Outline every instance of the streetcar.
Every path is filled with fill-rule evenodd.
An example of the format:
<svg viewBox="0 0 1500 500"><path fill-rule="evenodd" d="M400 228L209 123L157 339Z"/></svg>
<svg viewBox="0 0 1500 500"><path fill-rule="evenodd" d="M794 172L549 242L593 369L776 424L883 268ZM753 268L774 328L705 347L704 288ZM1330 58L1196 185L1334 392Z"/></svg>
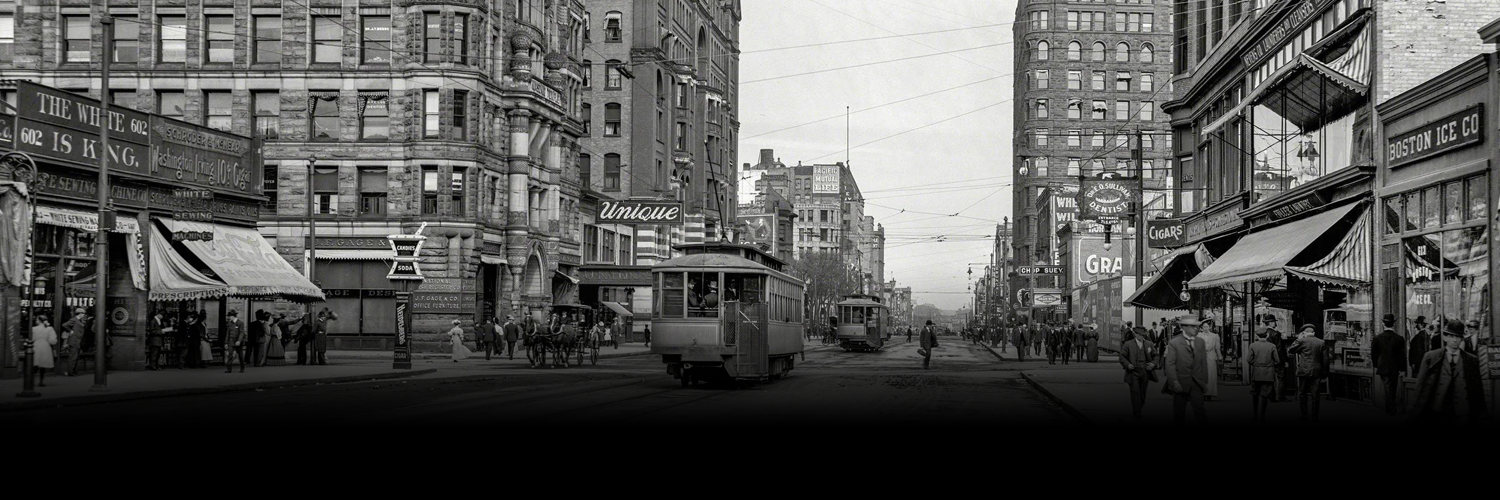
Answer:
<svg viewBox="0 0 1500 500"><path fill-rule="evenodd" d="M685 387L704 381L728 381L735 382L774 380L783 377L794 367L794 356L803 350L802 320L805 284L786 273L786 263L756 247L729 243L706 243L673 246L685 255L653 265L653 305L651 353L661 355L668 372Z"/></svg>
<svg viewBox="0 0 1500 500"><path fill-rule="evenodd" d="M848 351L872 352L880 349L890 338L889 311L878 296L863 294L842 295L842 300L835 305L837 316L837 338L839 346Z"/></svg>

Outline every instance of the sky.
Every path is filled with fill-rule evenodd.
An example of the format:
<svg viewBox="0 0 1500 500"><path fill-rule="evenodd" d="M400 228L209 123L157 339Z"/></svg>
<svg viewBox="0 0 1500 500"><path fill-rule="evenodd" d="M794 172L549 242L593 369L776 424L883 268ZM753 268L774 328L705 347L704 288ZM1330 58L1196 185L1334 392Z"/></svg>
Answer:
<svg viewBox="0 0 1500 500"><path fill-rule="evenodd" d="M990 259L996 226L1011 210L1012 36L1016 0L743 0L744 17L740 34L739 162L755 164L762 149L773 149L779 160L790 165L845 161L846 131L849 165L866 199L865 213L884 226L887 237L885 278L913 288L913 302L953 310L971 304L969 269L976 280ZM846 130L845 107L851 111Z"/></svg>

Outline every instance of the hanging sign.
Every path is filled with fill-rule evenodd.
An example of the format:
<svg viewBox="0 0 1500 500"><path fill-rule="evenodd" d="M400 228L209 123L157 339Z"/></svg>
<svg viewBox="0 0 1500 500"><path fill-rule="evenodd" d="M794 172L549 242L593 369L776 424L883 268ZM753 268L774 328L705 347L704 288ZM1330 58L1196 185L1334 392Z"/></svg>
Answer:
<svg viewBox="0 0 1500 500"><path fill-rule="evenodd" d="M1156 219L1147 221L1147 243L1150 248L1160 248L1169 249L1183 246L1184 224L1182 219Z"/></svg>
<svg viewBox="0 0 1500 500"><path fill-rule="evenodd" d="M1064 266L1058 265L1036 265L1032 266L1017 266L1017 275L1024 276L1060 276L1064 274Z"/></svg>
<svg viewBox="0 0 1500 500"><path fill-rule="evenodd" d="M1078 202L1080 219L1097 221L1106 224L1117 224L1125 215L1133 198L1140 179L1134 177L1114 176L1102 174L1098 177L1081 179Z"/></svg>
<svg viewBox="0 0 1500 500"><path fill-rule="evenodd" d="M1051 307L1061 305L1062 301L1061 291L1057 289L1037 289L1032 294L1032 307Z"/></svg>
<svg viewBox="0 0 1500 500"><path fill-rule="evenodd" d="M1480 103L1454 114L1421 126L1414 130L1396 136L1387 140L1387 164L1391 169L1410 164L1443 153L1481 142L1483 138L1484 120L1483 104Z"/></svg>
<svg viewBox="0 0 1500 500"><path fill-rule="evenodd" d="M682 203L673 201L627 201L601 201L599 211L596 217L596 224L624 224L628 225L639 224L683 224Z"/></svg>

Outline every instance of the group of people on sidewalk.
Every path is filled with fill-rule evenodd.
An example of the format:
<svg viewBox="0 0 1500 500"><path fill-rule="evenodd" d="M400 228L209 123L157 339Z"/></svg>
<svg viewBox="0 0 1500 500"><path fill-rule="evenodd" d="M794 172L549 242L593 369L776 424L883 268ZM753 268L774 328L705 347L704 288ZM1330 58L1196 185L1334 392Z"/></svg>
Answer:
<svg viewBox="0 0 1500 500"><path fill-rule="evenodd" d="M1141 326L1127 330L1118 361L1125 371L1124 380L1130 391L1133 417L1140 420L1149 384L1164 378L1162 392L1173 395L1174 424L1185 424L1187 407L1192 407L1196 424L1206 424L1208 419L1204 403L1217 395L1218 334L1213 317L1184 316L1168 322L1161 334L1154 335ZM1329 375L1332 344L1324 340L1315 324L1304 324L1292 340L1284 344L1274 316L1265 315L1247 352L1252 403L1252 422L1265 424L1267 407L1278 399L1285 366L1292 367L1302 421L1318 423L1322 394ZM1455 321L1447 323L1441 333L1441 346L1422 353L1417 384L1418 395L1411 406L1413 423L1471 423L1488 417L1478 358L1464 346L1465 325ZM1389 314L1383 319L1384 331L1375 338L1372 353L1377 373L1386 380L1386 413L1395 414L1396 381L1406 366L1404 357L1405 347L1394 330L1395 318Z"/></svg>
<svg viewBox="0 0 1500 500"><path fill-rule="evenodd" d="M577 338L578 329L586 329L587 336L583 338L598 345L619 348L619 339L624 336L622 324L617 320L596 322L592 325L587 325L571 316L554 314L545 326L530 316L525 316L518 323L512 315L507 315L503 324L496 324L493 319L487 319L476 327L474 338L477 350L471 352L464 343L467 337L459 319L453 321L453 327L448 333L452 351L452 358L455 362L476 355L476 351L483 351L487 361L494 356L506 356L513 361L517 343L537 334L565 336L569 338ZM644 334L647 347L650 342L650 329L647 325Z"/></svg>
<svg viewBox="0 0 1500 500"><path fill-rule="evenodd" d="M47 371L56 367L58 358L66 360L62 366L61 376L75 376L79 374L79 364L92 359L96 342L95 325L92 317L85 308L75 308L75 315L63 323L61 337L45 313L33 317L30 341L33 347L33 363L32 370L39 378L39 386L45 386L45 376ZM112 358L113 339L105 336L105 349L106 359Z"/></svg>
<svg viewBox="0 0 1500 500"><path fill-rule="evenodd" d="M1021 321L1014 325L1006 324L997 327L999 338L1008 339L1009 343L1002 341L998 343L1002 352L1007 352L1009 344L1017 347L1017 361L1025 361L1028 352L1038 357L1045 352L1049 364L1056 364L1060 360L1064 365L1071 362L1083 362L1086 358L1091 362L1096 362L1098 358L1089 358L1090 347L1097 345L1099 334L1096 325L1076 323L1071 320L1065 321Z"/></svg>

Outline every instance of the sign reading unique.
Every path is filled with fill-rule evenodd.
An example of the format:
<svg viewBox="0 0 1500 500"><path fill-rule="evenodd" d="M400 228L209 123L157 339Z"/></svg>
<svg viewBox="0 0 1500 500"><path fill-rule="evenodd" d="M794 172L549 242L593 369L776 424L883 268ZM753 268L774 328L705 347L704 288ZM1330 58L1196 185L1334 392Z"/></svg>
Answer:
<svg viewBox="0 0 1500 500"><path fill-rule="evenodd" d="M1183 246L1184 224L1182 219L1156 219L1147 221L1147 243L1150 248L1177 248Z"/></svg>
<svg viewBox="0 0 1500 500"><path fill-rule="evenodd" d="M599 210L595 224L683 224L682 203L673 201L628 201L601 201Z"/></svg>
<svg viewBox="0 0 1500 500"><path fill-rule="evenodd" d="M1031 266L1017 266L1017 274L1021 276L1060 276L1064 274L1064 266L1058 265L1035 265Z"/></svg>
<svg viewBox="0 0 1500 500"><path fill-rule="evenodd" d="M1085 220L1093 220L1108 224L1118 223L1126 214L1130 201L1134 199L1134 195L1139 179L1132 177L1112 177L1082 178L1079 194L1079 218Z"/></svg>
<svg viewBox="0 0 1500 500"><path fill-rule="evenodd" d="M1443 153L1479 143L1483 140L1484 120L1483 104L1480 103L1436 121L1422 125L1416 129L1396 136L1387 140L1387 164L1391 169L1413 163Z"/></svg>

